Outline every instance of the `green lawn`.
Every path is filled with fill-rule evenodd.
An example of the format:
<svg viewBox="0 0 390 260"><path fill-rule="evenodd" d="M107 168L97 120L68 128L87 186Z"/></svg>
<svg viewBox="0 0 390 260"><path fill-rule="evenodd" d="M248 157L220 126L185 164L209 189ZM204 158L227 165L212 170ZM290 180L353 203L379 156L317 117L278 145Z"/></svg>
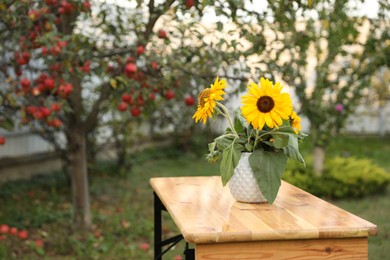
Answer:
<svg viewBox="0 0 390 260"><path fill-rule="evenodd" d="M46 177L37 178L32 181L8 183L0 187L0 223L29 231L29 238L25 241L7 233L0 242L0 259L87 259L152 259L153 251L153 204L152 191L149 185L149 178L159 176L185 176L218 175L218 165L210 165L200 156L173 152L169 158L164 157L165 150L155 153L149 152L140 156L137 165L124 176L119 174L111 164L103 164L90 176L94 229L85 235L71 229L71 215L70 192L66 185L66 181L62 174ZM362 199L348 199L331 202L378 225L379 235L369 240L370 260L385 259L390 253L390 203L388 190L386 194ZM357 157L369 157L376 163L390 171L387 159L390 149L389 139L344 137L333 141L329 150L329 154L353 155ZM164 218L163 234L168 237L177 234L176 226L165 213ZM181 241L164 259L173 259L183 251L184 245ZM44 248L37 248L33 242L38 239L44 241Z"/></svg>

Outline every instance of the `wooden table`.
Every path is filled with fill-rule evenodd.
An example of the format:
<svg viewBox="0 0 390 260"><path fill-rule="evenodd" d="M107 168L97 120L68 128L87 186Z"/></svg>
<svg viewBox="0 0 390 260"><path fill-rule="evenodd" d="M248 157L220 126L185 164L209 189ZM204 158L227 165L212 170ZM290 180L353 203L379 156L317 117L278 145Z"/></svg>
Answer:
<svg viewBox="0 0 390 260"><path fill-rule="evenodd" d="M231 195L228 187L222 187L219 175L211 177L188 177L152 178L150 182L155 194L155 212L165 207L180 230L186 242L195 244L195 259L364 259L368 259L368 236L377 234L377 226L283 181L274 205L264 204L250 204L237 202ZM161 252L158 245L161 240L161 215L156 214L154 223L160 226L155 230L155 252L156 260ZM177 242L179 236L172 239Z"/></svg>

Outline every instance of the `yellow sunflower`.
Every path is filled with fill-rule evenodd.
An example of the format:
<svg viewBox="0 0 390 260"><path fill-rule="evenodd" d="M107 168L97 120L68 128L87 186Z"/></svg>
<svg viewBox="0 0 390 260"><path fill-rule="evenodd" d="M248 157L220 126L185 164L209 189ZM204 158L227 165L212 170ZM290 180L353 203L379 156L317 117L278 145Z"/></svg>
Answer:
<svg viewBox="0 0 390 260"><path fill-rule="evenodd" d="M300 124L301 120L301 118L297 115L295 111L294 110L290 116L290 120L292 129L294 130L297 135L302 129Z"/></svg>
<svg viewBox="0 0 390 260"><path fill-rule="evenodd" d="M197 110L193 116L192 118L197 122L202 119L204 125L207 121L207 118L211 118L214 111L215 106L217 105L217 101L223 100L223 99L222 95L226 93L222 90L227 86L227 84L226 80L219 80L218 77L217 77L214 83L215 84L211 84L210 88L207 88L201 91L201 92L198 96L198 105Z"/></svg>
<svg viewBox="0 0 390 260"><path fill-rule="evenodd" d="M259 85L252 83L248 87L248 93L242 97L243 108L241 108L243 116L246 118L247 122L252 124L255 129L262 129L266 123L266 125L271 128L277 128L283 123L282 119L287 120L292 113L292 101L290 95L287 93L281 93L282 87L278 81L274 86L272 82L265 78L261 78Z"/></svg>

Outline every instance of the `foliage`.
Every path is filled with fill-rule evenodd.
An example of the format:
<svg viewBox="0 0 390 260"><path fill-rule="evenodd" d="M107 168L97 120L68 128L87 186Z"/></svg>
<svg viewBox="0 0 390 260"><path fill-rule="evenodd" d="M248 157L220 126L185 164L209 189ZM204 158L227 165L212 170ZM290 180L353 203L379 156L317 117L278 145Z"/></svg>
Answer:
<svg viewBox="0 0 390 260"><path fill-rule="evenodd" d="M353 157L344 158L342 157L334 157L326 161L323 175L319 177L315 176L314 172L312 171L310 158L307 162L309 167L304 168L296 164L290 164L285 173L283 179L290 183L299 187L308 192L322 197L337 198L344 198L349 197L358 198L385 192L390 182L390 174L383 169L376 165L371 161L367 159L357 159Z"/></svg>
<svg viewBox="0 0 390 260"><path fill-rule="evenodd" d="M269 25L281 34L275 36L271 44L279 44L281 48L264 57L267 62L273 63L274 70L278 72L279 76L291 86L296 86L295 91L301 103L301 112L309 119L315 146L326 147L333 130L338 130L343 126L348 116L354 112L365 90L369 89L371 77L378 68L390 65L388 55L390 46L388 42L390 36L388 31L390 8L388 1L377 1L380 7L376 18L369 18L357 15L361 8L361 1L334 1L323 0L319 1L309 1L307 6L292 5L288 9L283 1L274 1L271 5L276 23Z"/></svg>

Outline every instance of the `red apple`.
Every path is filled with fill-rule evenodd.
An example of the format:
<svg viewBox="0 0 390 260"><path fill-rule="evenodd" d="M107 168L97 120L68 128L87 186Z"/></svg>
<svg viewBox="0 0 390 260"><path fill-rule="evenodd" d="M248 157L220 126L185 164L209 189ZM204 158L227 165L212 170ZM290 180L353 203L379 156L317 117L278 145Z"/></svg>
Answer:
<svg viewBox="0 0 390 260"><path fill-rule="evenodd" d="M90 68L90 64L91 64L90 60L87 60L81 68L80 66L80 70L86 72L86 73L90 73L91 69Z"/></svg>
<svg viewBox="0 0 390 260"><path fill-rule="evenodd" d="M46 5L56 5L57 4L57 0L45 0Z"/></svg>
<svg viewBox="0 0 390 260"><path fill-rule="evenodd" d="M20 65L25 65L29 62L30 58L30 53L29 53L25 51L21 54L20 52L15 52L15 57L16 63L18 63Z"/></svg>
<svg viewBox="0 0 390 260"><path fill-rule="evenodd" d="M158 37L162 39L166 39L167 38L167 34L165 30L160 29L158 32Z"/></svg>
<svg viewBox="0 0 390 260"><path fill-rule="evenodd" d="M31 84L29 79L25 78L22 78L20 82L20 83L22 87L22 88L27 89L29 88Z"/></svg>
<svg viewBox="0 0 390 260"><path fill-rule="evenodd" d="M46 46L43 46L41 49L42 56L43 55L47 55L48 54L48 50Z"/></svg>
<svg viewBox="0 0 390 260"><path fill-rule="evenodd" d="M174 98L175 96L175 94L170 88L165 94L166 99L170 100Z"/></svg>
<svg viewBox="0 0 390 260"><path fill-rule="evenodd" d="M70 3L65 0L62 0L61 5L61 6L58 10L59 13L62 14L66 14L70 15L71 14L75 11L75 7Z"/></svg>
<svg viewBox="0 0 390 260"><path fill-rule="evenodd" d="M47 89L52 90L53 90L55 86L55 82L54 79L50 78L48 78L44 81L44 85Z"/></svg>
<svg viewBox="0 0 390 260"><path fill-rule="evenodd" d="M194 97L190 96L186 96L185 99L185 104L188 106L193 106L195 104L195 100Z"/></svg>
<svg viewBox="0 0 390 260"><path fill-rule="evenodd" d="M54 120L54 126L58 128L62 126L63 124L61 120L57 118L52 119Z"/></svg>
<svg viewBox="0 0 390 260"><path fill-rule="evenodd" d="M31 41L34 41L36 39L37 35L33 30L31 33L30 31L29 37Z"/></svg>
<svg viewBox="0 0 390 260"><path fill-rule="evenodd" d="M6 234L8 233L10 229L8 225L4 224L0 225L0 234ZM1 143L2 138L4 139L4 143L3 143L4 145L5 141L4 137L0 136L0 145Z"/></svg>
<svg viewBox="0 0 390 260"><path fill-rule="evenodd" d="M43 248L44 244L43 240L39 239L36 239L34 242L36 248Z"/></svg>
<svg viewBox="0 0 390 260"><path fill-rule="evenodd" d="M18 232L18 235L19 239L24 240L26 240L28 237L28 231L24 230L22 230Z"/></svg>
<svg viewBox="0 0 390 260"><path fill-rule="evenodd" d="M34 21L38 19L39 17L39 12L36 10L29 10L28 12L28 16L31 21Z"/></svg>
<svg viewBox="0 0 390 260"><path fill-rule="evenodd" d="M138 107L133 107L130 112L131 112L131 114L135 117L139 116L141 113L141 109Z"/></svg>
<svg viewBox="0 0 390 260"><path fill-rule="evenodd" d="M186 0L186 4L185 2L187 8L189 9L190 8L193 6L194 6L194 0Z"/></svg>
<svg viewBox="0 0 390 260"><path fill-rule="evenodd" d="M53 46L50 50L51 54L55 56L58 56L61 52L61 47L57 45Z"/></svg>
<svg viewBox="0 0 390 260"><path fill-rule="evenodd" d="M147 243L141 243L139 246L140 249L144 251L148 251L150 247L151 246Z"/></svg>
<svg viewBox="0 0 390 260"><path fill-rule="evenodd" d="M145 103L144 99L142 95L139 95L137 99L137 102L139 106L143 106Z"/></svg>
<svg viewBox="0 0 390 260"><path fill-rule="evenodd" d="M149 95L149 99L153 101L154 101L156 97L154 93L150 93Z"/></svg>
<svg viewBox="0 0 390 260"><path fill-rule="evenodd" d="M61 18L57 16L58 17L54 18L54 22L56 25L60 24L61 20Z"/></svg>
<svg viewBox="0 0 390 260"><path fill-rule="evenodd" d="M51 110L55 112L56 112L60 111L62 106L61 105L60 103L52 103L51 106Z"/></svg>
<svg viewBox="0 0 390 260"><path fill-rule="evenodd" d="M33 117L38 120L39 120L43 119L44 115L42 111L38 110L33 113Z"/></svg>
<svg viewBox="0 0 390 260"><path fill-rule="evenodd" d="M137 60L133 57L129 57L126 59L126 63L135 63L136 61ZM118 63L121 63L119 60Z"/></svg>
<svg viewBox="0 0 390 260"><path fill-rule="evenodd" d="M34 91L36 89L40 90L39 91L39 93L37 94L39 94L46 91L46 88L44 84L39 84L32 90Z"/></svg>
<svg viewBox="0 0 390 260"><path fill-rule="evenodd" d="M69 97L68 96L71 92L73 88L73 86L69 83L67 84L63 84L59 85L58 89L58 93L61 97L65 98Z"/></svg>
<svg viewBox="0 0 390 260"><path fill-rule="evenodd" d="M23 51L22 57L28 62L30 60L31 56L29 52L25 51L24 53Z"/></svg>
<svg viewBox="0 0 390 260"><path fill-rule="evenodd" d="M6 141L5 137L1 136L0 137L0 145L4 145L6 142Z"/></svg>
<svg viewBox="0 0 390 260"><path fill-rule="evenodd" d="M158 63L154 61L153 62L152 60L151 65L154 70L157 70L159 67Z"/></svg>
<svg viewBox="0 0 390 260"><path fill-rule="evenodd" d="M26 112L31 115L36 111L37 111L37 108L34 106L29 106L26 108Z"/></svg>
<svg viewBox="0 0 390 260"><path fill-rule="evenodd" d="M11 227L9 231L10 234L16 236L18 233L18 231L16 227Z"/></svg>
<svg viewBox="0 0 390 260"><path fill-rule="evenodd" d="M137 70L137 68L135 64L133 63L129 63L127 64L126 64L124 72L125 72L126 76L130 78L133 77Z"/></svg>
<svg viewBox="0 0 390 260"><path fill-rule="evenodd" d="M84 12L88 12L91 8L91 6L90 2L86 1L85 0L82 4L82 9Z"/></svg>
<svg viewBox="0 0 390 260"><path fill-rule="evenodd" d="M51 65L50 64L49 70L56 72L59 72L61 69L61 65L59 63L55 63Z"/></svg>
<svg viewBox="0 0 390 260"><path fill-rule="evenodd" d="M44 82L48 77L49 79L48 75L47 75L44 73L42 73L42 75L41 73L35 81L37 83L41 82L39 83L44 83Z"/></svg>
<svg viewBox="0 0 390 260"><path fill-rule="evenodd" d="M44 117L46 118L50 116L51 112L49 108L45 107L41 107L40 110L43 116Z"/></svg>
<svg viewBox="0 0 390 260"><path fill-rule="evenodd" d="M22 75L22 69L21 68L17 68L15 71L16 76L18 76L18 77Z"/></svg>
<svg viewBox="0 0 390 260"><path fill-rule="evenodd" d="M121 98L123 102L128 103L130 103L132 100L132 96L130 94L126 93L122 94Z"/></svg>
<svg viewBox="0 0 390 260"><path fill-rule="evenodd" d="M62 48L67 46L68 42L66 41L58 41L57 43L57 47L58 46Z"/></svg>
<svg viewBox="0 0 390 260"><path fill-rule="evenodd" d="M127 110L128 106L127 103L123 102L121 102L118 106L118 110L122 112L126 110Z"/></svg>
<svg viewBox="0 0 390 260"><path fill-rule="evenodd" d="M142 45L140 45L138 46L136 51L138 55L142 55L144 53L145 49L146 48Z"/></svg>

